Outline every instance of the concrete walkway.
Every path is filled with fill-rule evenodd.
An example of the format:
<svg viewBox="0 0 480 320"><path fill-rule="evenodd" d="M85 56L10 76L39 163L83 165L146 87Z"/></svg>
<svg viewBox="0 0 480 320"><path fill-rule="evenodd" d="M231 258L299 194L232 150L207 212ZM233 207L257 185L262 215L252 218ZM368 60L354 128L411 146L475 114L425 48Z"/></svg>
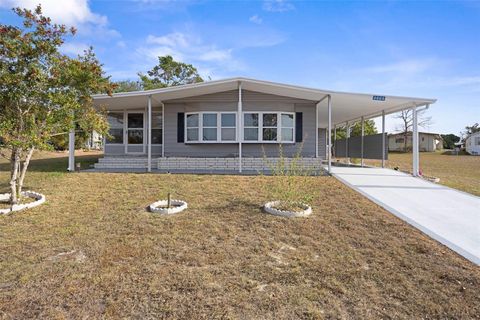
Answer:
<svg viewBox="0 0 480 320"><path fill-rule="evenodd" d="M480 198L451 188L429 182L394 170L378 168L332 167L332 174L339 180L405 221L419 229L431 237L442 243L474 263L480 266Z"/></svg>

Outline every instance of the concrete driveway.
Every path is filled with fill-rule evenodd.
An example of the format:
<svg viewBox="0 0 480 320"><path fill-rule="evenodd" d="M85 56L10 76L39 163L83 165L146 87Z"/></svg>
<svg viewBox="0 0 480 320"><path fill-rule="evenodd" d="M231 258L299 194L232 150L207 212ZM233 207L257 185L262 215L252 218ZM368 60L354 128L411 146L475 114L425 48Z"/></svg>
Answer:
<svg viewBox="0 0 480 320"><path fill-rule="evenodd" d="M332 173L334 177L392 213L458 253L480 266L480 198L473 195L440 185L429 182L394 170L378 168L332 167Z"/></svg>

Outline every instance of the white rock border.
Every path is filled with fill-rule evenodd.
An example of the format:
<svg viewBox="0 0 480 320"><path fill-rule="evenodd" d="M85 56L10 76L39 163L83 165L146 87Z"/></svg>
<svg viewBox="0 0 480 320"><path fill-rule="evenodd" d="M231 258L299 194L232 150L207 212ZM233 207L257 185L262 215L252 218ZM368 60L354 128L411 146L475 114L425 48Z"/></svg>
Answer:
<svg viewBox="0 0 480 320"><path fill-rule="evenodd" d="M46 199L44 195L33 191L24 191L23 190L22 195L27 197L36 199L36 201L24 204L17 204L5 209L0 209L0 214L5 214L35 207L42 204L46 201ZM3 193L5 194L0 194L0 202L4 202L9 200L10 196L10 193Z"/></svg>
<svg viewBox="0 0 480 320"><path fill-rule="evenodd" d="M171 203L173 207L169 208L166 208L167 204L168 204L168 200L162 200L152 203L149 207L149 211L154 213L167 214L173 214L178 213L188 208L187 202L186 202L182 200L173 200L172 198ZM164 206L163 208L161 207Z"/></svg>
<svg viewBox="0 0 480 320"><path fill-rule="evenodd" d="M279 205L283 202L279 200L278 200L276 201L267 202L264 206L264 211L270 214L279 216L288 217L304 217L308 216L312 213L312 209L311 206L307 205L308 204L298 203L305 209L301 211L291 211L275 209L274 207Z"/></svg>

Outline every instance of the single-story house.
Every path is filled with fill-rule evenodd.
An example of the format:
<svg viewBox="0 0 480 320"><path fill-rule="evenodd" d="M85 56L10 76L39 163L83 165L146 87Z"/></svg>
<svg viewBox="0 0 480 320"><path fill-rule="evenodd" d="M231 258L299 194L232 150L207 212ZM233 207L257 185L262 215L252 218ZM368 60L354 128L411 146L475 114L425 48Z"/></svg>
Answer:
<svg viewBox="0 0 480 320"><path fill-rule="evenodd" d="M443 139L440 134L435 133L423 132L419 132L419 151L424 152L434 152L443 149ZM393 133L388 135L388 151L398 151L402 152L405 151L405 138L406 140L406 147L408 151L412 151L412 133L410 130L406 135L402 132L398 133Z"/></svg>
<svg viewBox="0 0 480 320"><path fill-rule="evenodd" d="M91 149L99 150L102 148L105 141L104 142L104 138L102 135L95 131L92 131L89 135L88 139L85 143L85 148L90 150Z"/></svg>
<svg viewBox="0 0 480 320"><path fill-rule="evenodd" d="M217 171L248 172L265 168L265 158L277 160L281 144L285 158L290 158L299 153L302 163L315 167L331 165L332 133L337 126L348 126L360 121L392 113L407 109L417 110L436 101L431 99L352 93L317 89L238 77L158 89L93 96L96 107L107 110L111 136L105 141L103 158L94 166L98 169L142 169L148 171L165 171L176 172L203 171L208 172ZM74 156L70 152L69 171L74 168ZM385 145L385 138L379 140L379 148ZM74 133L70 132L70 139L74 141ZM386 157L385 152L376 153Z"/></svg>
<svg viewBox="0 0 480 320"><path fill-rule="evenodd" d="M472 155L480 155L480 131L478 132L473 133L466 137L465 142L465 148L466 152Z"/></svg>

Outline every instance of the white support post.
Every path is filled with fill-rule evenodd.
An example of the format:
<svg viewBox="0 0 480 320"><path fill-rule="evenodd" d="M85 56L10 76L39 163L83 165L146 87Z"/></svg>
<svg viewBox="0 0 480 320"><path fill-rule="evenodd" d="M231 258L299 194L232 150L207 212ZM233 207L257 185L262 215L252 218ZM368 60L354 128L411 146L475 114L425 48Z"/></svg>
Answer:
<svg viewBox="0 0 480 320"><path fill-rule="evenodd" d="M319 136L318 132L319 130L318 123L319 105L319 101L315 106L316 110L315 119L316 126L314 127L316 128L315 130L316 140L315 138L316 145L315 143L316 158L320 157L319 156L319 150L318 146L319 140Z"/></svg>
<svg viewBox="0 0 480 320"><path fill-rule="evenodd" d="M413 162L412 160L413 166L413 176L416 176L415 177L419 175L419 159L418 130L418 123L416 106L415 105L412 109L413 130L412 135L412 150Z"/></svg>
<svg viewBox="0 0 480 320"><path fill-rule="evenodd" d="M163 159L165 156L165 121L165 107L163 102L161 103L162 107L162 151L161 155Z"/></svg>
<svg viewBox="0 0 480 320"><path fill-rule="evenodd" d="M385 132L385 112L386 111L382 110L382 164L381 164L383 169L385 166L385 157L386 149Z"/></svg>
<svg viewBox="0 0 480 320"><path fill-rule="evenodd" d="M361 167L364 167L364 137L365 131L364 133L365 128L364 121L364 116L362 116L361 119Z"/></svg>
<svg viewBox="0 0 480 320"><path fill-rule="evenodd" d="M347 164L350 164L349 149L348 151L349 147L350 129L350 125L347 121L346 126L346 145L345 143L346 149L346 160Z"/></svg>
<svg viewBox="0 0 480 320"><path fill-rule="evenodd" d="M147 172L151 172L151 152L152 138L151 136L152 132L151 127L152 129L152 110L151 101L151 97L149 94L148 98L147 123Z"/></svg>
<svg viewBox="0 0 480 320"><path fill-rule="evenodd" d="M238 87L238 107L237 114L238 112L237 121L238 124L237 129L237 137L239 142L238 149L239 152L238 157L239 157L238 161L238 170L240 174L242 171L242 148L243 132L243 128L242 107L243 109L242 102L242 84L243 83L239 82Z"/></svg>
<svg viewBox="0 0 480 320"><path fill-rule="evenodd" d="M331 132L332 126L332 100L330 94L328 97L328 123L327 142L327 147L328 167L328 172L331 173L331 162L332 154L331 150L332 142L332 136Z"/></svg>
<svg viewBox="0 0 480 320"><path fill-rule="evenodd" d="M68 167L67 171L74 172L75 170L75 158L74 154L75 150L75 130L73 129L72 128L69 132L69 141L68 145L69 150Z"/></svg>

